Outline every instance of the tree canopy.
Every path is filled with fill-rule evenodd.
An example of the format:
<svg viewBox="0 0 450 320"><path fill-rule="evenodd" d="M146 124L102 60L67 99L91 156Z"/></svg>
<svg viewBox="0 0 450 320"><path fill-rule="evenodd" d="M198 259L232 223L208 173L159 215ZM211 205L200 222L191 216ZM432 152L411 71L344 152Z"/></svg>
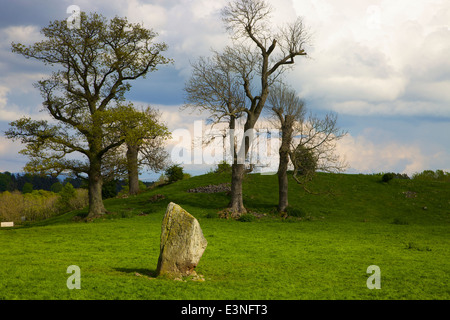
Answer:
<svg viewBox="0 0 450 320"><path fill-rule="evenodd" d="M131 89L131 81L145 76L150 72L155 71L158 66L172 62L161 54L168 49L166 44L155 42L156 33L138 24L130 23L126 18L116 17L110 20L96 13L89 14L81 13L80 28L68 28L66 20L56 20L40 31L46 39L29 46L18 43L12 43L12 51L28 58L35 59L53 67L51 77L35 83L43 98L43 108L51 117L53 121L23 118L11 123L11 128L5 133L8 138L19 140L27 146L22 152L31 158L25 169L30 172L43 172L57 174L70 171L76 174L87 174L89 181L89 215L101 214L105 212L101 196L102 182L102 161L107 153L125 143L125 137L118 135L111 136L107 134L114 117L124 117L116 109L125 99L125 93ZM71 158L73 153L83 154L85 161Z"/></svg>

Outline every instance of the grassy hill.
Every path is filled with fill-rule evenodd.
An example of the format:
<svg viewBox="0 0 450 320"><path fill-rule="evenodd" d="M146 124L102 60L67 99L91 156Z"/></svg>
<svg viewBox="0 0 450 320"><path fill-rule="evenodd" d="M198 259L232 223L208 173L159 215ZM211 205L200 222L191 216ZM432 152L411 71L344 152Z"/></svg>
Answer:
<svg viewBox="0 0 450 320"><path fill-rule="evenodd" d="M280 217L276 212L278 192L276 176L247 175L244 185L244 205L257 217L244 222L217 218L217 213L227 206L228 200L226 193L191 193L186 190L213 184L228 183L231 177L225 174L206 174L149 190L135 197L105 200L105 206L111 212L103 218L85 222L86 210L76 211L25 227L0 230L0 299L286 299L450 299L450 242L450 182L393 179L387 183L381 182L381 175L318 174L309 190L324 194L318 195L309 194L290 180L290 217ZM176 281L154 277L159 251L159 240L162 217L170 200L179 204L198 219L208 242L208 246L197 268L198 273L204 275L206 282ZM78 265L81 271L81 290L69 290L65 284L69 276L66 272L69 265ZM381 289L368 289L366 283L369 275L366 271L370 265L379 265L381 273Z"/></svg>

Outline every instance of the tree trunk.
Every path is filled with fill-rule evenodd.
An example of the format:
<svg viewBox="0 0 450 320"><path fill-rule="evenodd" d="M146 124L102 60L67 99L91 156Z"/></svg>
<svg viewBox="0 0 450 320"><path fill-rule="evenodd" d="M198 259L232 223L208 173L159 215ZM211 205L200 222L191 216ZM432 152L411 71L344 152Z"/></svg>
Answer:
<svg viewBox="0 0 450 320"><path fill-rule="evenodd" d="M127 158L128 177L129 185L129 193L130 195L134 195L138 194L139 190L139 186L138 165L138 147L127 144L127 154L126 152Z"/></svg>
<svg viewBox="0 0 450 320"><path fill-rule="evenodd" d="M229 205L229 209L233 218L236 218L247 212L243 204L243 198L242 187L245 168L245 164L232 163L232 171L231 194L231 199Z"/></svg>
<svg viewBox="0 0 450 320"><path fill-rule="evenodd" d="M236 121L235 117L231 116L230 118L229 127L232 133L230 137L230 150L233 150L233 162L232 166L231 189L231 198L229 203L228 208L233 218L237 218L246 212L243 202L242 186L245 169L245 164L238 164L237 154L237 150L235 142L235 137L236 133L234 131L236 128Z"/></svg>
<svg viewBox="0 0 450 320"><path fill-rule="evenodd" d="M91 159L89 173L89 210L88 217L92 217L106 213L106 210L103 204L102 196L102 192L103 180L101 174L101 161L98 159Z"/></svg>
<svg viewBox="0 0 450 320"><path fill-rule="evenodd" d="M278 176L279 191L279 195L278 212L285 212L286 208L288 205L288 179L287 172L289 161L289 156L290 146L292 139L293 131L293 127L294 117L286 115L284 119L282 118L280 119L282 124L281 128L282 130L282 138L281 145L279 151L279 165L277 174Z"/></svg>
<svg viewBox="0 0 450 320"><path fill-rule="evenodd" d="M281 152L280 153L280 159L279 166L277 174L278 176L279 192L279 196L278 211L281 212L285 212L286 208L288 205L288 182L287 169L289 160L288 155L287 153Z"/></svg>

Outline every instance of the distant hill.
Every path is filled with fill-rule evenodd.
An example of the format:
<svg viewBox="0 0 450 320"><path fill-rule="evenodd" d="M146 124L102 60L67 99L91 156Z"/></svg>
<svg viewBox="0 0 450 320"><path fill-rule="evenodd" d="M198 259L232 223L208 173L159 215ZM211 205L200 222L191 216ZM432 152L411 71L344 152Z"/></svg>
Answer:
<svg viewBox="0 0 450 320"><path fill-rule="evenodd" d="M306 190L289 178L289 198L288 219L297 220L315 220L334 221L347 220L361 222L376 222L406 224L441 224L450 222L450 182L409 179L394 179L383 183L381 174L374 175L352 174L337 174L319 173ZM229 196L226 192L210 193L192 193L187 190L206 186L223 184L231 181L230 175L209 173L173 183L149 188L148 190L134 197L126 198L114 198L105 200L106 210L119 215L124 214L124 207L127 214L156 212L163 213L168 203L172 201L186 207L187 210L200 217L221 211L228 206ZM278 200L277 175L248 174L245 179L243 188L244 198L244 206L257 217L279 217L276 208Z"/></svg>

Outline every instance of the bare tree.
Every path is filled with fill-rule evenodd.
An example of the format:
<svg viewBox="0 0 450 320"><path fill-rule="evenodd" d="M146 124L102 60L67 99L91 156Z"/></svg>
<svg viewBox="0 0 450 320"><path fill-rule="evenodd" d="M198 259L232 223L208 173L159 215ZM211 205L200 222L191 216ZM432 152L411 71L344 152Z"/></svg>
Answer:
<svg viewBox="0 0 450 320"><path fill-rule="evenodd" d="M237 156L236 143L234 135L228 135L227 132L233 132L236 128L238 120L246 109L246 99L244 90L240 83L240 74L236 72L233 63L233 52L229 52L220 53L214 50L211 57L200 57L196 62L191 64L192 68L192 74L186 83L184 90L186 94L185 98L187 102L181 109L185 109L190 108L201 112L205 111L208 113L213 126L217 124L226 122L229 130L224 130L222 137L224 142L228 143L235 162L237 161ZM211 143L212 137L208 140L203 137L201 141L193 142L201 145Z"/></svg>
<svg viewBox="0 0 450 320"><path fill-rule="evenodd" d="M278 125L281 130L281 142L279 150L279 165L277 173L278 177L279 193L279 198L278 209L281 213L285 210L288 205L288 178L287 171L290 160L291 148L294 136L294 127L297 122L303 122L305 113L304 102L299 98L294 90L290 89L287 86L279 84L273 88L268 98L268 103L278 123Z"/></svg>
<svg viewBox="0 0 450 320"><path fill-rule="evenodd" d="M296 56L306 56L305 46L311 38L300 17L294 22L276 31L271 30L270 15L273 9L263 0L237 0L228 4L222 11L223 20L233 39L233 46L225 48L225 52L231 59L230 64L234 70L240 77L239 81L244 90L248 102L245 109L246 121L244 125L244 131L253 129L265 105L271 87L276 79L288 68L294 64ZM234 162L232 168L231 200L229 206L232 216L239 216L247 211L243 205L242 190L242 184L246 166L242 163ZM241 143L246 158L249 150L249 141L245 140Z"/></svg>
<svg viewBox="0 0 450 320"><path fill-rule="evenodd" d="M311 114L303 121L296 124L294 128L296 132L291 149L290 158L294 168L293 177L297 183L304 185L313 178L315 172L318 171L335 173L344 171L347 166L346 162L336 153L337 142L348 133L344 130L340 129L337 125L337 115L329 112L323 119Z"/></svg>
<svg viewBox="0 0 450 320"><path fill-rule="evenodd" d="M311 181L316 171L333 172L340 172L344 170L346 165L336 152L336 142L345 136L346 132L338 128L337 123L337 115L333 114L328 114L322 119L312 114L306 115L306 109L303 101L300 99L295 91L284 84L279 84L274 87L269 96L268 101L268 105L276 119L281 130L282 139L279 154L280 158L278 171L279 193L279 199L278 210L281 212L285 211L288 204L288 180L287 171L290 162L293 167L293 179L307 190L306 183Z"/></svg>
<svg viewBox="0 0 450 320"><path fill-rule="evenodd" d="M186 83L184 89L187 102L181 109L191 108L208 112L214 123L224 121L228 121L231 128L236 119L240 117L245 109L245 95L240 85L238 76L230 64L230 58L225 54L221 54L214 50L212 57L200 57L196 62L191 64L192 68L192 74Z"/></svg>

